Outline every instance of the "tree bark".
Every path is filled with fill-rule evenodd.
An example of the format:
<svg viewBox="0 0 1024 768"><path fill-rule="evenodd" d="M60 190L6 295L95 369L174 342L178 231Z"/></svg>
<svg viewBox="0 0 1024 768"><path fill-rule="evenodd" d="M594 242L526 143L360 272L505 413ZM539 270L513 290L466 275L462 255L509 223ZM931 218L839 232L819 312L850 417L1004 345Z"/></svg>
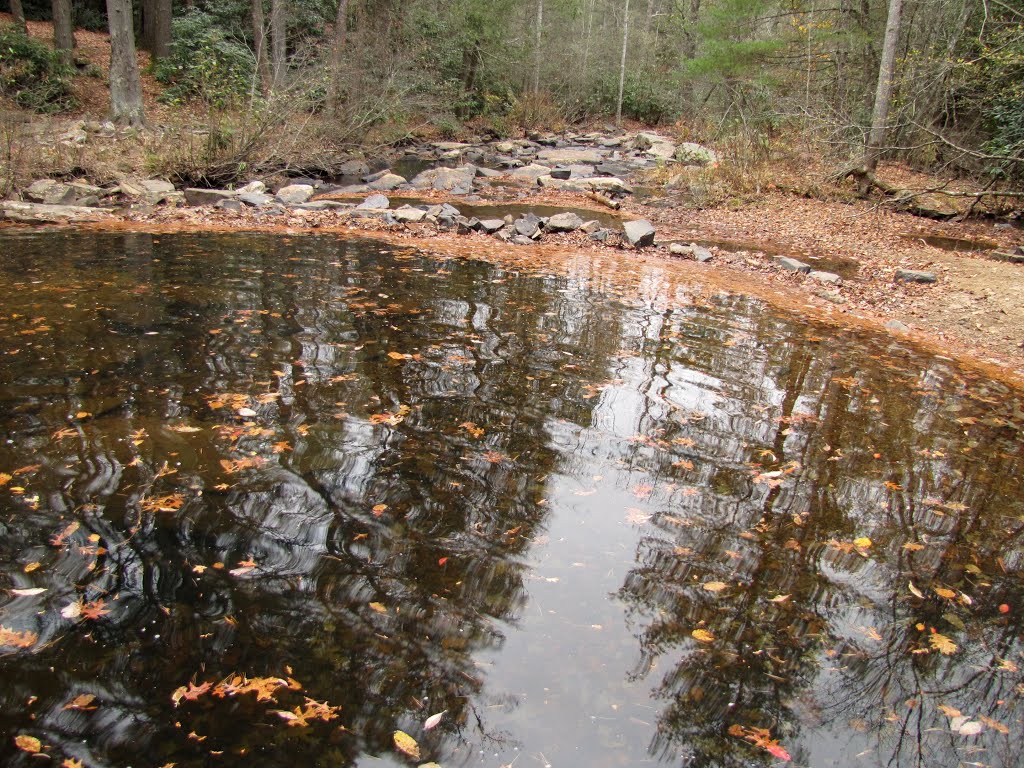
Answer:
<svg viewBox="0 0 1024 768"><path fill-rule="evenodd" d="M10 10L15 26L26 35L28 35L27 25L21 0L10 0Z"/></svg>
<svg viewBox="0 0 1024 768"><path fill-rule="evenodd" d="M344 62L344 57L347 35L347 25L349 0L339 0L336 14L331 64L331 76L330 85L327 96L327 109L329 114L336 114L341 90L341 73Z"/></svg>
<svg viewBox="0 0 1024 768"><path fill-rule="evenodd" d="M72 60L72 52L75 45L75 40L73 31L72 10L70 0L52 0L51 7L52 7L54 38L54 46L66 63L70 64Z"/></svg>
<svg viewBox="0 0 1024 768"><path fill-rule="evenodd" d="M629 0L625 0L624 11L623 36L620 65L619 79L615 122L616 126L621 126L622 116L622 108L626 70L626 65L628 45L629 17Z"/></svg>
<svg viewBox="0 0 1024 768"><path fill-rule="evenodd" d="M534 68L533 77L533 90L534 96L538 95L540 91L540 77L542 49L541 51L542 40L544 0L537 0L537 7L535 33Z"/></svg>
<svg viewBox="0 0 1024 768"><path fill-rule="evenodd" d="M133 17L131 0L106 0L111 50L110 77L111 118L113 122L133 126L142 126L144 122L144 114L141 84L136 55L133 26Z"/></svg>
<svg viewBox="0 0 1024 768"><path fill-rule="evenodd" d="M270 21L272 82L275 89L279 88L283 85L286 69L287 47L285 7L285 0L271 0Z"/></svg>
<svg viewBox="0 0 1024 768"><path fill-rule="evenodd" d="M155 61L169 57L172 38L172 19L173 15L172 0L154 0L153 5L154 14L152 23L151 52Z"/></svg>
<svg viewBox="0 0 1024 768"><path fill-rule="evenodd" d="M865 147L861 167L865 176L874 174L885 138L895 76L896 53L900 32L903 0L889 0L888 16L879 71L870 131Z"/></svg>
<svg viewBox="0 0 1024 768"><path fill-rule="evenodd" d="M259 81L260 90L263 95L268 94L271 86L271 75L266 51L267 39L267 33L264 15L263 0L251 0L251 17L254 42L254 54L256 61L256 74Z"/></svg>

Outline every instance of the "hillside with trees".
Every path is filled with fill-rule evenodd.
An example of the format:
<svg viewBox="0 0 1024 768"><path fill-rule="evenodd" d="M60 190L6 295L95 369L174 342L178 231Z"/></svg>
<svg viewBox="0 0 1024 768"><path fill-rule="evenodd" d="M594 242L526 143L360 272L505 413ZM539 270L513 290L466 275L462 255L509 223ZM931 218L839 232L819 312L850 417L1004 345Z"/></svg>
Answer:
<svg viewBox="0 0 1024 768"><path fill-rule="evenodd" d="M221 134L215 156L191 160L217 164L273 162L271 140L284 125L307 133L301 144L315 154L299 163L329 171L337 149L355 144L390 145L427 137L454 137L468 132L501 138L530 130L598 121L670 125L682 137L732 144L747 158L803 148L824 161L835 180L850 176L863 194L873 189L897 198L906 191L874 174L879 158L895 160L943 179L970 179L950 190L939 181L930 192L1012 204L1024 171L1024 7L1016 2L965 0L524 0L256 0L248 1L12 0L0 61L0 87L4 101L32 111L59 113L75 109L74 74L89 63L75 55L75 31L110 31L109 116L115 123L140 127L148 121L138 70L160 82L160 101ZM53 21L53 42L24 37L27 19Z"/></svg>

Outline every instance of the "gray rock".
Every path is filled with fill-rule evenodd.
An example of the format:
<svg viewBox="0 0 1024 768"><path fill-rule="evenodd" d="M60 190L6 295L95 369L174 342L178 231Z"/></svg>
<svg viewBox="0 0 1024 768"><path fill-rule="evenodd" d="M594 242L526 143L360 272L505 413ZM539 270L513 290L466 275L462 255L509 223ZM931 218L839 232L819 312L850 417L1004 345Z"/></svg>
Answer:
<svg viewBox="0 0 1024 768"><path fill-rule="evenodd" d="M471 144L460 142L442 141L432 142L431 146L435 149L442 152L459 151L471 148Z"/></svg>
<svg viewBox="0 0 1024 768"><path fill-rule="evenodd" d="M511 176L515 178L525 178L534 181L543 176L549 175L552 169L548 166L535 164L530 164L516 169L511 172Z"/></svg>
<svg viewBox="0 0 1024 768"><path fill-rule="evenodd" d="M23 196L30 202L52 205L69 205L74 203L77 195L70 185L50 179L42 179L34 182L23 191Z"/></svg>
<svg viewBox="0 0 1024 768"><path fill-rule="evenodd" d="M480 222L476 217L468 218L461 216L456 218L457 234L468 234L469 232L476 231Z"/></svg>
<svg viewBox="0 0 1024 768"><path fill-rule="evenodd" d="M603 228L600 222L596 220L588 220L581 225L580 230L587 234L592 234Z"/></svg>
<svg viewBox="0 0 1024 768"><path fill-rule="evenodd" d="M714 257L714 253L708 249L695 243L691 243L689 247L694 259L700 263L705 263L712 260Z"/></svg>
<svg viewBox="0 0 1024 768"><path fill-rule="evenodd" d="M911 330L909 326L898 320L892 319L887 321L884 326L887 330L900 333L909 333Z"/></svg>
<svg viewBox="0 0 1024 768"><path fill-rule="evenodd" d="M653 144L644 152L649 156L659 160L669 160L674 158L677 148L674 143L667 141L660 141Z"/></svg>
<svg viewBox="0 0 1024 768"><path fill-rule="evenodd" d="M811 266L794 258L783 256L776 256L771 258L775 264L788 271L793 271L806 274L811 272Z"/></svg>
<svg viewBox="0 0 1024 768"><path fill-rule="evenodd" d="M360 180L364 183L371 183L380 179L393 172L388 168L376 172L370 173L369 170L361 176Z"/></svg>
<svg viewBox="0 0 1024 768"><path fill-rule="evenodd" d="M690 165L705 165L717 163L719 159L718 155L712 150L699 144L689 142L685 142L678 145L674 154L674 158L679 162Z"/></svg>
<svg viewBox="0 0 1024 768"><path fill-rule="evenodd" d="M156 179L148 179L144 180L124 180L119 184L118 189L122 195L131 198L139 199L151 205L155 205L168 200L175 192L175 186L167 181Z"/></svg>
<svg viewBox="0 0 1024 768"><path fill-rule="evenodd" d="M190 206L210 206L214 205L222 200L234 198L236 194L235 192L226 190L193 188L185 188L184 193L186 204Z"/></svg>
<svg viewBox="0 0 1024 768"><path fill-rule="evenodd" d="M611 229L603 228L589 234L590 239L600 242L607 242L607 241L613 233Z"/></svg>
<svg viewBox="0 0 1024 768"><path fill-rule="evenodd" d="M368 197L362 202L355 207L358 209L388 209L390 206L390 200L384 194L373 194Z"/></svg>
<svg viewBox="0 0 1024 768"><path fill-rule="evenodd" d="M640 248L649 246L654 244L656 233L655 229L649 221L645 220L628 221L623 224L623 231L627 242L635 248Z"/></svg>
<svg viewBox="0 0 1024 768"><path fill-rule="evenodd" d="M405 178L397 174L389 173L369 183L365 186L370 190L379 191L392 191L407 183Z"/></svg>
<svg viewBox="0 0 1024 768"><path fill-rule="evenodd" d="M1018 264L1024 264L1024 253L1020 252L1021 248L1018 248L1013 251L1008 252L998 251L991 251L989 257L995 260Z"/></svg>
<svg viewBox="0 0 1024 768"><path fill-rule="evenodd" d="M405 205L392 212L396 220L403 223L415 223L423 221L427 214L427 212L421 209Z"/></svg>
<svg viewBox="0 0 1024 768"><path fill-rule="evenodd" d="M569 179L572 173L571 168L555 168L550 171L551 178L559 180L565 180Z"/></svg>
<svg viewBox="0 0 1024 768"><path fill-rule="evenodd" d="M477 176L484 178L493 178L500 177L504 175L502 172L491 169L492 168L481 167L477 166Z"/></svg>
<svg viewBox="0 0 1024 768"><path fill-rule="evenodd" d="M225 199L218 201L214 206L219 209L235 212L241 211L244 207L243 203L236 199Z"/></svg>
<svg viewBox="0 0 1024 768"><path fill-rule="evenodd" d="M813 270L809 273L809 277L819 282L830 284L837 285L842 283L842 278L837 274L825 271Z"/></svg>
<svg viewBox="0 0 1024 768"><path fill-rule="evenodd" d="M570 191L585 192L622 193L632 193L632 188L621 179L610 177L600 177L580 179L557 180L548 175L537 178L537 183L541 186Z"/></svg>
<svg viewBox="0 0 1024 768"><path fill-rule="evenodd" d="M1 201L0 206L0 212L4 217L13 221L28 223L71 223L97 221L109 218L109 212L99 209L79 206L51 205L17 201Z"/></svg>
<svg viewBox="0 0 1024 768"><path fill-rule="evenodd" d="M541 219L532 213L528 213L516 220L513 225L516 233L521 236L532 238L538 237L541 223Z"/></svg>
<svg viewBox="0 0 1024 768"><path fill-rule="evenodd" d="M678 256L693 256L693 251L691 246L678 243L671 243L669 246L669 253Z"/></svg>
<svg viewBox="0 0 1024 768"><path fill-rule="evenodd" d="M237 197L240 202L251 207L263 207L272 204L274 200L273 196L264 193L254 192L240 192Z"/></svg>
<svg viewBox="0 0 1024 768"><path fill-rule="evenodd" d="M342 163L337 167L336 171L339 175L346 176L362 176L369 174L370 170L369 166L364 160L352 159Z"/></svg>
<svg viewBox="0 0 1024 768"><path fill-rule="evenodd" d="M583 220L575 213L567 212L554 215L548 218L544 226L545 231L556 232L570 232L575 231L583 225Z"/></svg>
<svg viewBox="0 0 1024 768"><path fill-rule="evenodd" d="M492 218L488 219L484 219L479 222L478 230L487 234L493 234L501 230L505 226L505 222L503 219Z"/></svg>
<svg viewBox="0 0 1024 768"><path fill-rule="evenodd" d="M896 281L922 283L927 284L937 282L937 277L933 272L914 270L898 269L895 274Z"/></svg>
<svg viewBox="0 0 1024 768"><path fill-rule="evenodd" d="M476 176L476 167L471 165L464 165L457 168L437 168L424 171L412 179L409 183L413 189L431 189L442 191L471 190L473 181Z"/></svg>
<svg viewBox="0 0 1024 768"><path fill-rule="evenodd" d="M522 235L517 234L511 238L510 243L517 245L534 245L534 240L529 237Z"/></svg>
<svg viewBox="0 0 1024 768"><path fill-rule="evenodd" d="M493 146L494 151L504 154L510 154L516 150L516 145L511 142L506 141L495 143Z"/></svg>
<svg viewBox="0 0 1024 768"><path fill-rule="evenodd" d="M580 164L595 165L603 160L608 155L609 151L583 147L567 147L554 149L545 149L538 152L537 158L540 163L550 165L569 165Z"/></svg>
<svg viewBox="0 0 1024 768"><path fill-rule="evenodd" d="M291 184L279 189L276 194L277 199L281 202L287 205L296 205L306 203L311 198L314 193L314 186L307 184Z"/></svg>
<svg viewBox="0 0 1024 768"><path fill-rule="evenodd" d="M264 194L267 190L266 184L264 182L257 180L253 180L236 190L238 194L249 193Z"/></svg>

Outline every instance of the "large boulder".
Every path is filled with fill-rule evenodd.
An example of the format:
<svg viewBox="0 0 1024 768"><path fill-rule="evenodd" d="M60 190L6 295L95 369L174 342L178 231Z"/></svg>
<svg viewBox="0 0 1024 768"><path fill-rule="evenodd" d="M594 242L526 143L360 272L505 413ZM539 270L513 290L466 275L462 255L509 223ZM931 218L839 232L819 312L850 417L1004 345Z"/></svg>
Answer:
<svg viewBox="0 0 1024 768"><path fill-rule="evenodd" d="M473 181L477 172L476 167L471 165L465 165L455 168L436 168L424 171L413 178L409 183L413 189L432 189L440 191L448 191L465 194L472 190Z"/></svg>
<svg viewBox="0 0 1024 768"><path fill-rule="evenodd" d="M237 193L233 191L214 189L192 188L185 188L184 193L186 204L190 206L211 206L215 205L222 200L234 198Z"/></svg>
<svg viewBox="0 0 1024 768"><path fill-rule="evenodd" d="M608 151L582 147L559 148L545 149L538 152L537 158L540 163L548 165L596 165L609 155Z"/></svg>
<svg viewBox="0 0 1024 768"><path fill-rule="evenodd" d="M637 220L624 223L623 226L624 237L629 244L636 248L648 247L654 244L656 232L651 222L644 220Z"/></svg>
<svg viewBox="0 0 1024 768"><path fill-rule="evenodd" d="M290 184L279 189L276 194L278 200L287 205L295 205L308 202L314 193L314 186L307 184Z"/></svg>
<svg viewBox="0 0 1024 768"><path fill-rule="evenodd" d="M550 216L544 226L545 231L552 232L570 232L575 231L583 226L583 220L576 213L566 212Z"/></svg>
<svg viewBox="0 0 1024 768"><path fill-rule="evenodd" d="M1 201L0 210L4 218L19 222L44 224L49 223L70 223L87 222L103 220L109 217L109 212L101 209L80 206L60 205L51 205L17 201Z"/></svg>
<svg viewBox="0 0 1024 768"><path fill-rule="evenodd" d="M392 191L408 182L403 176L392 173L386 173L366 184L367 189L378 191Z"/></svg>
<svg viewBox="0 0 1024 768"><path fill-rule="evenodd" d="M539 217L531 213L527 213L515 221L513 225L516 235L528 238L535 238L539 236L540 229L542 222Z"/></svg>
<svg viewBox="0 0 1024 768"><path fill-rule="evenodd" d="M685 142L678 145L675 150L674 156L675 160L681 163L689 165L716 165L719 161L719 156L712 150L699 144L689 142Z"/></svg>
<svg viewBox="0 0 1024 768"><path fill-rule="evenodd" d="M539 178L550 174L552 169L548 166L535 164L531 164L514 169L510 175L516 178L525 178L531 181L535 181Z"/></svg>
<svg viewBox="0 0 1024 768"><path fill-rule="evenodd" d="M404 205L393 212L394 218L401 223L417 223L423 221L427 214L425 210L408 205Z"/></svg>
<svg viewBox="0 0 1024 768"><path fill-rule="evenodd" d="M370 210L388 209L390 206L390 201L388 197L382 194L372 194L357 206L357 209L361 210L372 209Z"/></svg>
<svg viewBox="0 0 1024 768"><path fill-rule="evenodd" d="M175 193L175 186L170 182L158 179L145 179L141 180L125 180L120 183L119 190L126 197L138 199L152 205L162 202Z"/></svg>

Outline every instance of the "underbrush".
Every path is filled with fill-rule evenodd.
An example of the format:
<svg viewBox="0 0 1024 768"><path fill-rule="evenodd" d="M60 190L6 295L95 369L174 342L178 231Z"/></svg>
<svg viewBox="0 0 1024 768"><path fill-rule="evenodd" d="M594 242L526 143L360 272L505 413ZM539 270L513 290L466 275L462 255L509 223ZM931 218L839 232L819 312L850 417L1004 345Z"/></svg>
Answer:
<svg viewBox="0 0 1024 768"><path fill-rule="evenodd" d="M23 108L42 113L55 113L70 110L77 105L72 83L74 68L55 51L44 43L26 35L13 25L0 26L0 97L10 99Z"/></svg>

